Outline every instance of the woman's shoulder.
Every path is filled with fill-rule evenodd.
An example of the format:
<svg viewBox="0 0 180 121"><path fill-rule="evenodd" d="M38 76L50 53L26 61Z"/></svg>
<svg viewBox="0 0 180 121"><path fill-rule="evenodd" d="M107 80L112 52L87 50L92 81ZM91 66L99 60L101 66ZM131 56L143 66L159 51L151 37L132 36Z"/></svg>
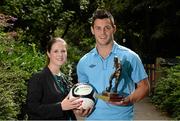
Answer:
<svg viewBox="0 0 180 121"><path fill-rule="evenodd" d="M42 76L42 72L36 72L32 74L29 80L31 82L33 82L35 79L36 82L42 80L43 74Z"/></svg>
<svg viewBox="0 0 180 121"><path fill-rule="evenodd" d="M46 67L41 70L32 74L31 79L39 79L43 78L47 75L49 74L48 68Z"/></svg>

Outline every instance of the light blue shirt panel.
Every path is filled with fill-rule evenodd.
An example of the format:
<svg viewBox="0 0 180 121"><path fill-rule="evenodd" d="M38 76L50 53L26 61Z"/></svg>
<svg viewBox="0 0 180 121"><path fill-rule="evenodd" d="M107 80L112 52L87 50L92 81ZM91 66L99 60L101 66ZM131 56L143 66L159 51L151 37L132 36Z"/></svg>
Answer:
<svg viewBox="0 0 180 121"><path fill-rule="evenodd" d="M134 106L114 106L110 104L108 104L109 106L109 108L104 108L100 107L99 110L94 110L94 112L88 117L86 117L86 120L132 120L134 116L133 107Z"/></svg>
<svg viewBox="0 0 180 121"><path fill-rule="evenodd" d="M111 54L105 59L102 59L98 54L96 49L94 49L83 57L81 59L78 64L77 68L78 80L81 82L88 82L92 84L96 89L98 93L102 93L106 88L109 84L109 79L110 75L114 72L115 68L113 67L114 65L114 56L118 56L122 65L122 69L120 81L118 88L119 91L122 92L129 94L134 91L135 87L134 81L136 83L145 78L147 78L147 75L137 54L136 54L132 51L124 47L120 46L115 43L112 50ZM133 106L117 106L111 105L99 99L98 100L96 104L96 108L94 111L87 119L126 119L132 119L133 111ZM108 115L101 115L103 114L107 114Z"/></svg>
<svg viewBox="0 0 180 121"><path fill-rule="evenodd" d="M111 74L114 70L113 65L113 60L111 61L104 60L99 56L95 54L89 54L89 56L86 55L82 58L80 64L79 62L77 68L78 80L81 82L88 82L92 84L96 89L98 92L99 93L106 89L106 88L109 83L109 78Z"/></svg>
<svg viewBox="0 0 180 121"><path fill-rule="evenodd" d="M131 50L127 48L117 44L116 42L113 47L113 50L112 50L120 59L123 66L122 68L125 69L122 71L126 71L124 73L130 74L126 76L130 77L135 83L137 83L144 79L148 77L148 76L145 70L141 60L137 54Z"/></svg>

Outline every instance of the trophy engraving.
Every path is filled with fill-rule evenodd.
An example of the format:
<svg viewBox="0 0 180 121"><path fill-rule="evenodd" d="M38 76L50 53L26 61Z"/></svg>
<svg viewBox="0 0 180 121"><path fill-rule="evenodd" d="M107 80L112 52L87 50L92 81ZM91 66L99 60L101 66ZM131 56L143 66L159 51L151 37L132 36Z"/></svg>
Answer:
<svg viewBox="0 0 180 121"><path fill-rule="evenodd" d="M103 100L108 101L119 101L123 100L124 96L119 94L117 88L118 90L119 81L120 83L121 69L122 69L120 61L118 57L116 55L114 58L114 64L115 70L111 75L109 79L109 85L106 89L106 90L103 91L102 94L98 94L97 97ZM113 79L115 82L114 82L115 84L113 88Z"/></svg>

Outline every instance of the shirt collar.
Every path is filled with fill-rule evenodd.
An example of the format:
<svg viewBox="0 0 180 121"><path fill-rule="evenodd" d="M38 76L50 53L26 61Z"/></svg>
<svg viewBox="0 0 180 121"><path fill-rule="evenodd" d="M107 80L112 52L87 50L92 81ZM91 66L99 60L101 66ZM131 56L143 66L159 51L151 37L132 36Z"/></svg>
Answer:
<svg viewBox="0 0 180 121"><path fill-rule="evenodd" d="M113 46L111 52L111 53L116 54L117 53L117 49L116 49L118 45L114 40L113 42ZM99 55L99 54L96 47L90 52L94 53L94 55Z"/></svg>

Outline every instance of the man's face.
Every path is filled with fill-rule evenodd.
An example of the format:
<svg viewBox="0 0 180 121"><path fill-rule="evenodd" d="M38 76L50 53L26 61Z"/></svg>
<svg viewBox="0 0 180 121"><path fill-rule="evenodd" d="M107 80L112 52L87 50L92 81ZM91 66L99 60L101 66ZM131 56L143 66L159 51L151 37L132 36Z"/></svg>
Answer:
<svg viewBox="0 0 180 121"><path fill-rule="evenodd" d="M106 45L110 43L114 40L113 34L114 34L116 30L116 26L114 25L112 25L112 23L109 18L105 18L103 19L97 19L94 21L94 25L91 27L91 31L93 35L94 35L96 40L96 44L101 45L101 46Z"/></svg>

